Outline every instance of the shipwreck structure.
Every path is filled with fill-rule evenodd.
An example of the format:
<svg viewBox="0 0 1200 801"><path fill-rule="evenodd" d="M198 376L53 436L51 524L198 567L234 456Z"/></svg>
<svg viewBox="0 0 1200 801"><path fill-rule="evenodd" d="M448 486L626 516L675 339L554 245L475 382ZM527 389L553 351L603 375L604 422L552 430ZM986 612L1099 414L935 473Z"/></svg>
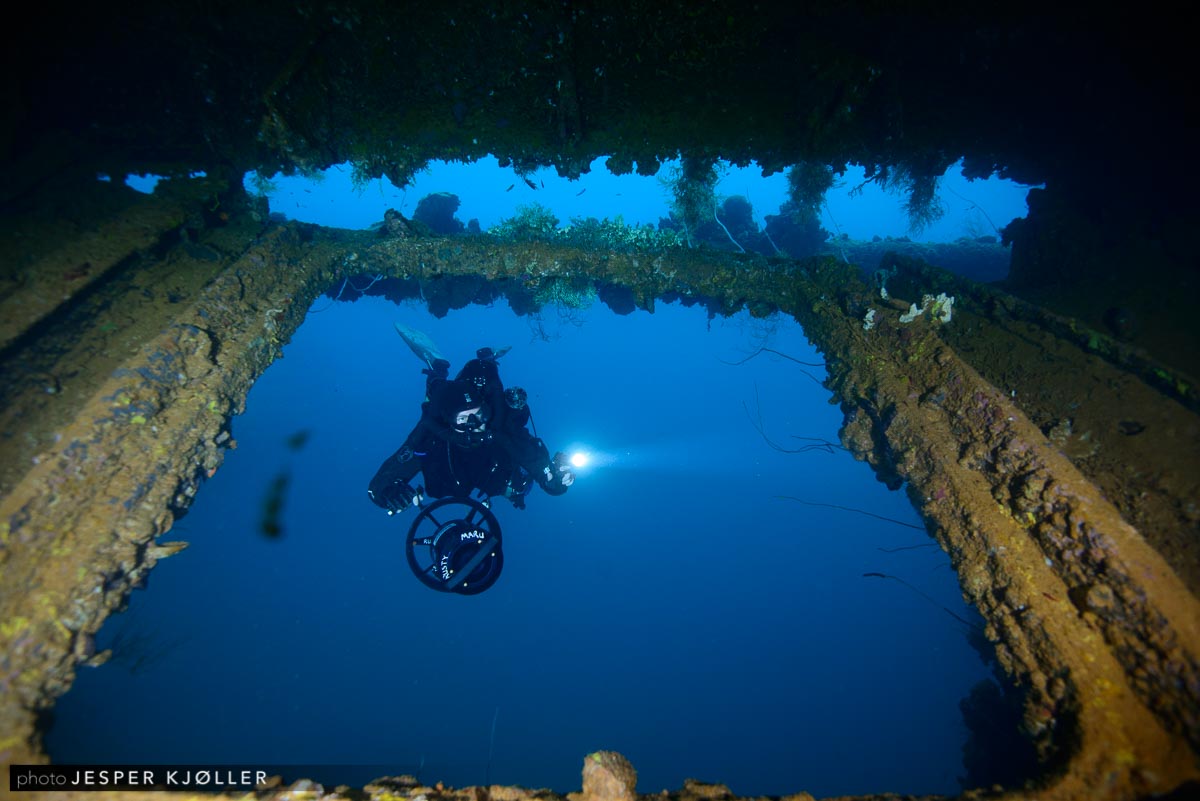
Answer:
<svg viewBox="0 0 1200 801"><path fill-rule="evenodd" d="M171 525L222 458L231 417L319 294L362 272L412 282L468 301L484 280L503 292L556 281L623 289L644 309L662 297L697 297L717 311L781 311L795 317L828 360L831 391L844 409L843 443L892 487L903 487L956 568L964 595L984 616L1002 666L1026 695L1022 731L1034 744L1042 768L1028 788L979 788L971 797L1127 799L1194 790L1200 775L1200 397L1197 393L1197 274L1190 236L1197 221L1193 162L1169 183L1148 170L1190 143L1181 115L1187 75L1161 29L1151 53L1124 19L981 11L930 2L902 13L870 3L775 12L729 4L377 3L300 1L222 11L198 2L127 13L96 7L30 21L8 63L0 222L0 764L44 762L36 723L94 654L93 634L159 560L179 550ZM401 185L430 158L474 159L492 152L520 173L547 163L572 176L603 154L614 172L653 173L665 159L756 161L770 171L805 163L866 165L876 180L904 188L919 213L937 176L961 158L972 175L1000 174L1045 186L1030 195L1030 215L1004 229L1014 262L1006 284L979 285L901 255L885 258L878 281L833 258L790 259L625 245L585 249L483 236L435 237L395 224L383 236L274 221L241 184L246 171L302 173L349 161L364 179L384 175ZM522 798L513 788L419 788L430 797ZM151 196L125 188L123 176L147 172L169 176ZM678 797L720 798L720 789L689 784ZM633 796L628 780L615 793L587 788L584 798ZM943 322L937 296L953 296L953 322Z"/></svg>

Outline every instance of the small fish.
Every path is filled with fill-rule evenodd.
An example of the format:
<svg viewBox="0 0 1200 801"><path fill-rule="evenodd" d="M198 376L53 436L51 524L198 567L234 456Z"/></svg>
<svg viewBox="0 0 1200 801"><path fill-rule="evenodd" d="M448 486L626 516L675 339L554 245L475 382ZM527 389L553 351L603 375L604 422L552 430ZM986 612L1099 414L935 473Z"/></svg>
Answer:
<svg viewBox="0 0 1200 801"><path fill-rule="evenodd" d="M507 192L512 190L515 186L515 184L510 184L510 185L505 191Z"/></svg>
<svg viewBox="0 0 1200 801"><path fill-rule="evenodd" d="M299 451L306 445L311 433L308 429L303 429L294 433L287 438L286 443L289 448L294 451Z"/></svg>
<svg viewBox="0 0 1200 801"><path fill-rule="evenodd" d="M532 189L536 190L537 188L536 184L532 180L528 178L523 178L524 182Z"/></svg>
<svg viewBox="0 0 1200 801"><path fill-rule="evenodd" d="M290 474L286 470L277 475L272 482L263 501L260 522L260 532L268 538L275 539L281 538L284 532L282 521L282 516L287 488L290 481Z"/></svg>
<svg viewBox="0 0 1200 801"><path fill-rule="evenodd" d="M582 189L578 192L576 194L577 197L580 196L586 192L586 188Z"/></svg>

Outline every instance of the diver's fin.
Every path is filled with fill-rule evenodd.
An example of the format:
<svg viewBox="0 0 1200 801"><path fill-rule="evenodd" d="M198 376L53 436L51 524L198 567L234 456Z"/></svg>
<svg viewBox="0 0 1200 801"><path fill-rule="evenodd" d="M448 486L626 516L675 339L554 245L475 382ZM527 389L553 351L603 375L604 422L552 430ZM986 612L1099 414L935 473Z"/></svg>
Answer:
<svg viewBox="0 0 1200 801"><path fill-rule="evenodd" d="M486 347L479 348L476 352L476 358L485 361L497 361L511 350L511 346L504 346L497 349Z"/></svg>
<svg viewBox="0 0 1200 801"><path fill-rule="evenodd" d="M436 345L427 335L420 331L396 322L394 325L398 333L415 355L429 367L433 368L434 361L439 360L445 361Z"/></svg>

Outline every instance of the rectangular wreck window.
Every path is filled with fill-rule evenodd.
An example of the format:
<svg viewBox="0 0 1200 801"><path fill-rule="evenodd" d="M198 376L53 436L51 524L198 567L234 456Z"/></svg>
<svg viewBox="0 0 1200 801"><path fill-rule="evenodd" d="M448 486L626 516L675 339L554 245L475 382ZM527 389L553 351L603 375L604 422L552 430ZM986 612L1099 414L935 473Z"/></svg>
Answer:
<svg viewBox="0 0 1200 801"><path fill-rule="evenodd" d="M54 762L293 763L299 776L354 786L386 772L457 786L497 783L575 791L583 756L598 749L621 751L637 768L641 793L680 788L688 777L725 783L738 795L954 792L990 779L978 755L998 752L984 738L977 688L992 680L975 613L963 605L953 572L901 493L890 492L837 445L841 414L828 400L821 360L794 321L782 315L711 317L702 306L662 302L651 315L591 285L565 288L536 314L515 315L504 299L469 307L444 284L424 287L430 306L371 295L350 303L321 296L280 359L261 377L231 431L237 444L171 534L192 546L154 569L149 587L99 633L97 649L113 648L108 664L81 672L56 709L46 745ZM457 369L481 347L513 347L499 362L504 385L525 387L537 430L551 451L588 452L593 459L566 494L555 498L534 487L523 512L496 497L505 563L496 585L475 597L436 592L422 585L405 564L404 539L415 510L389 517L366 498L367 482L415 424L425 389L421 366L393 329L397 321L428 334Z"/></svg>

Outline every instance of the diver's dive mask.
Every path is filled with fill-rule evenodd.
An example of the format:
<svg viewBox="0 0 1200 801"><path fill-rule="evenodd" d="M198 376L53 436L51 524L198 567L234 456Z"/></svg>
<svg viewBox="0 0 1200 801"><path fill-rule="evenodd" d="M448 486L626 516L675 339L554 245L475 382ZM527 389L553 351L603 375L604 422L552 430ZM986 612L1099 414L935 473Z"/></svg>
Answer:
<svg viewBox="0 0 1200 801"><path fill-rule="evenodd" d="M452 424L454 429L460 433L481 432L486 428L487 420L489 416L484 405L458 411Z"/></svg>

